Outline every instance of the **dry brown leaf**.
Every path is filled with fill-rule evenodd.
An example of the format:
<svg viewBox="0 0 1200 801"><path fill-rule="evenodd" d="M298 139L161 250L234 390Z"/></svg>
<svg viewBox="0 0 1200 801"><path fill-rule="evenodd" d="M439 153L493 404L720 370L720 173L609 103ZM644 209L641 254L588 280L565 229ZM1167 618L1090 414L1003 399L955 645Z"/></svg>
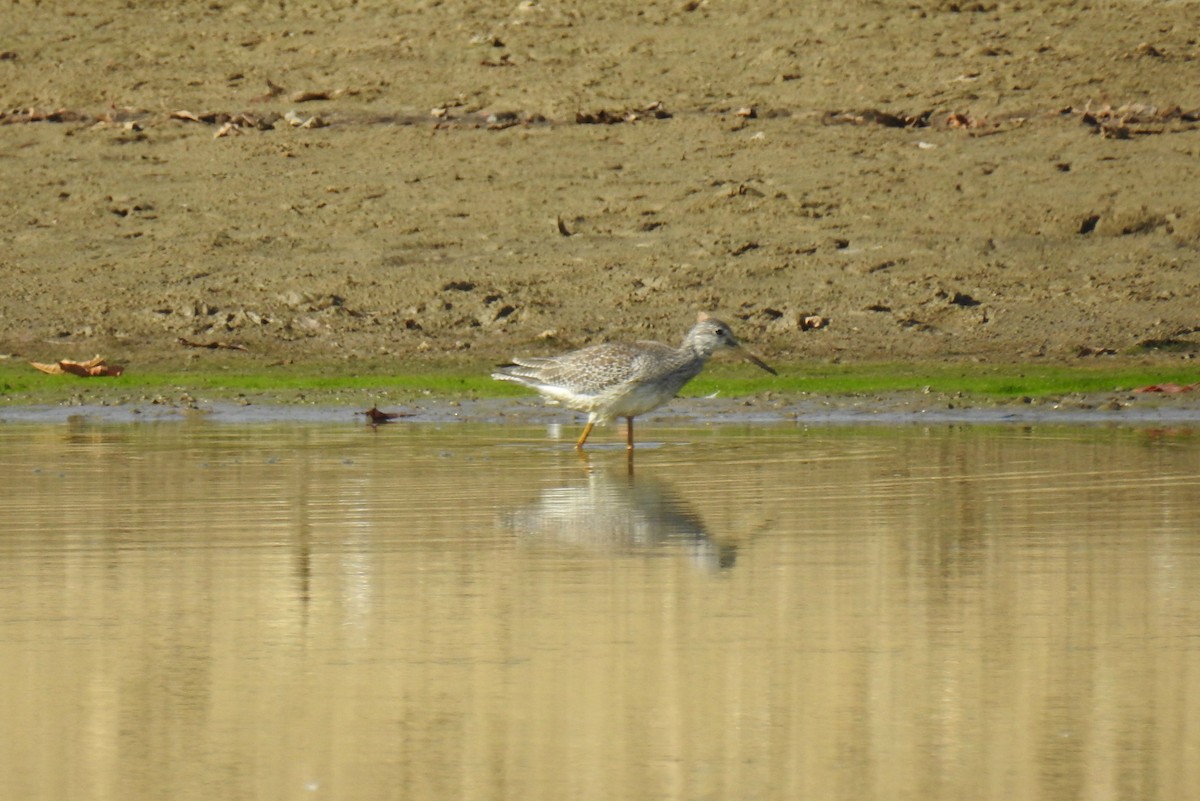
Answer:
<svg viewBox="0 0 1200 801"><path fill-rule="evenodd" d="M296 102L298 103L325 100L329 100L333 97L333 93L329 91L315 90L303 90L295 92L291 95L291 102Z"/></svg>
<svg viewBox="0 0 1200 801"><path fill-rule="evenodd" d="M322 118L316 115L309 117L305 117L298 114L295 110L290 110L283 115L284 120L286 121L293 127L304 129L309 129L326 127L328 123Z"/></svg>
<svg viewBox="0 0 1200 801"><path fill-rule="evenodd" d="M1200 383L1187 385L1182 385L1172 382L1153 385L1134 389L1133 392L1138 393L1149 393L1176 394L1193 391L1200 387Z"/></svg>
<svg viewBox="0 0 1200 801"><path fill-rule="evenodd" d="M82 377L113 377L120 376L124 371L124 367L119 365L109 365L103 357L97 356L92 359L84 362L69 360L61 360L56 363L50 364L31 362L31 366L40 371L53 375L70 374Z"/></svg>
<svg viewBox="0 0 1200 801"><path fill-rule="evenodd" d="M825 113L825 124L847 124L862 125L872 123L881 125L885 127L904 128L922 128L928 126L930 117L933 112L929 110L914 114L893 113L875 109L867 109L858 111L832 111Z"/></svg>
<svg viewBox="0 0 1200 801"><path fill-rule="evenodd" d="M819 315L805 315L800 318L800 330L809 330L825 328L829 325L829 319Z"/></svg>
<svg viewBox="0 0 1200 801"><path fill-rule="evenodd" d="M228 343L219 341L201 342L192 341L185 338L180 338L176 341L181 345L187 347L207 349L224 349L233 350L246 351L249 349L242 345L234 343Z"/></svg>
<svg viewBox="0 0 1200 801"><path fill-rule="evenodd" d="M656 102L640 108L624 111L611 111L604 109L591 113L577 112L575 120L577 124L591 124L604 125L633 122L645 119L669 119L673 116L666 109L661 102Z"/></svg>
<svg viewBox="0 0 1200 801"><path fill-rule="evenodd" d="M374 426L380 424L389 422L394 419L413 416L411 413L400 413L386 412L379 410L376 406L360 413L366 416L370 425Z"/></svg>

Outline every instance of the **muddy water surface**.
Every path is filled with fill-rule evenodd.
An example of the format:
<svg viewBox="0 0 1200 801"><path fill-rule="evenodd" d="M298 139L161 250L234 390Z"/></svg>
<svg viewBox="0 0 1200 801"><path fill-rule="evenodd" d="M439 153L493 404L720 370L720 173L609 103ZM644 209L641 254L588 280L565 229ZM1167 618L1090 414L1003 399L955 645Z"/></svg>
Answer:
<svg viewBox="0 0 1200 801"><path fill-rule="evenodd" d="M0 763L0 796L28 799L492 798L496 799L887 798L1184 798L1200 783L1200 732L1190 724L1200 684L1200 442L1190 428L1063 426L744 427L650 429L631 476L615 433L582 461L543 428L422 424L371 429L350 424L101 423L0 424Z"/></svg>

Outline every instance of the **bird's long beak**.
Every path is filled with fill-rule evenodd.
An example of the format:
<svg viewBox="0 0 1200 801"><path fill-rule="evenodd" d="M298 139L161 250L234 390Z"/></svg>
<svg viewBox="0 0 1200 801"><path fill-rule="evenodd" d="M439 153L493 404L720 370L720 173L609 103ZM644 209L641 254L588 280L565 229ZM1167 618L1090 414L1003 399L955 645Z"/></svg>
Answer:
<svg viewBox="0 0 1200 801"><path fill-rule="evenodd" d="M743 347L739 345L738 350L743 358L773 375L778 375L776 370L767 364L758 357Z"/></svg>

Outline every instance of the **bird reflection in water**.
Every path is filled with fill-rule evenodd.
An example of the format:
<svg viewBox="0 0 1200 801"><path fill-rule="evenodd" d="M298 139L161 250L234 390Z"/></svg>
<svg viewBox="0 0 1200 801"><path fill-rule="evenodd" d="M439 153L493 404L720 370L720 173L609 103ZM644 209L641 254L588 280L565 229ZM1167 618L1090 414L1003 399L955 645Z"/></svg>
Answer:
<svg viewBox="0 0 1200 801"><path fill-rule="evenodd" d="M595 468L567 485L546 488L536 500L507 514L504 521L525 541L548 546L573 546L599 554L647 555L685 553L692 562L702 569L715 571L733 568L737 554L736 543L713 540L697 513L667 483L655 478L626 473L615 474Z"/></svg>

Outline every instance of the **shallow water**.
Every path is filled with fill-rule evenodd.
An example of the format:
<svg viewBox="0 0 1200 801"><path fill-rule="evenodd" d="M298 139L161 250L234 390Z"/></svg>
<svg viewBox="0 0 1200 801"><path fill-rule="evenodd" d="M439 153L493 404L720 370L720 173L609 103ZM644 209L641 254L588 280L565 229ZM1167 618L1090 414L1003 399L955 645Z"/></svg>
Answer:
<svg viewBox="0 0 1200 801"><path fill-rule="evenodd" d="M28 799L350 798L635 799L933 799L1186 798L1200 782L1200 729L1194 723L1200 680L1200 440L1195 428L1020 426L646 426L631 476L617 428L601 431L587 460L570 451L575 429L463 424L223 424L200 420L119 425L78 419L60 424L0 424L0 763L0 797Z"/></svg>

